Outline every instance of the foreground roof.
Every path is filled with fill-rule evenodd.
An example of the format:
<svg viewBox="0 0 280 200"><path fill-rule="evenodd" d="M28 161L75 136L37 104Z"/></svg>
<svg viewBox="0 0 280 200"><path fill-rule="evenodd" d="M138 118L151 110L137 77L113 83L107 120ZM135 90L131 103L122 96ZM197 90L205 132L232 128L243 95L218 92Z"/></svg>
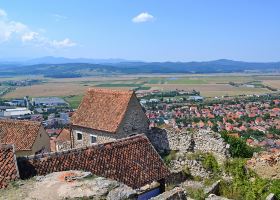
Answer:
<svg viewBox="0 0 280 200"><path fill-rule="evenodd" d="M20 159L18 163L20 173L22 178L28 178L33 175L45 175L56 171L77 170L91 171L95 175L104 177L119 181L133 188L139 188L154 181L157 181L167 177L170 173L168 169L164 164L161 158L148 139L144 134L138 134L140 135L133 136L107 143L102 144L98 144L84 148L68 150L68 151L45 154L38 155Z"/></svg>
<svg viewBox="0 0 280 200"><path fill-rule="evenodd" d="M22 120L0 120L0 143L7 144L14 144L15 146L16 151L25 150L32 150L32 147L36 139L39 132L40 126L41 128L41 123L39 122Z"/></svg>
<svg viewBox="0 0 280 200"><path fill-rule="evenodd" d="M131 98L134 93L133 91L123 90L116 90L104 89L90 88L87 92L82 101L78 109L74 114L71 119L73 125L99 130L115 133L117 130L125 115L129 102Z"/></svg>

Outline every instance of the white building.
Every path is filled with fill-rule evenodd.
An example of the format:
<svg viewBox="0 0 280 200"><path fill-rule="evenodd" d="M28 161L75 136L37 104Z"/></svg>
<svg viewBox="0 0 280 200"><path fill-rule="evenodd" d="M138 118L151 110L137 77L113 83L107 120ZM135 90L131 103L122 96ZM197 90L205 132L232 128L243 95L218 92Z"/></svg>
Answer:
<svg viewBox="0 0 280 200"><path fill-rule="evenodd" d="M25 108L21 108L7 109L5 110L0 112L0 116L3 117L13 117L18 116L27 115L31 114L31 111L28 109L24 107Z"/></svg>

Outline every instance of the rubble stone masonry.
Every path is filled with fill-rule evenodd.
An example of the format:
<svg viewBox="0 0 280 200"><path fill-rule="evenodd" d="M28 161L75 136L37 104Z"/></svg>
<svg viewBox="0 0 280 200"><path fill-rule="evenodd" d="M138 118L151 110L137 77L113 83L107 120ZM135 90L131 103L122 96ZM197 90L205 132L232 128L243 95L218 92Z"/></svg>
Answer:
<svg viewBox="0 0 280 200"><path fill-rule="evenodd" d="M12 181L16 180L19 176L18 175L18 171L15 153L14 152L14 146L12 145L8 145L0 144L0 189L3 188L7 187L9 182Z"/></svg>
<svg viewBox="0 0 280 200"><path fill-rule="evenodd" d="M224 141L219 134L215 133L211 131L205 130L202 129L192 133L184 130L168 129L163 129L155 128L150 131L147 136L151 142L158 152L162 153L167 151L174 150L184 152L193 152L200 151L205 153L210 152L214 155L219 162L221 162L230 156L228 149L230 147Z"/></svg>

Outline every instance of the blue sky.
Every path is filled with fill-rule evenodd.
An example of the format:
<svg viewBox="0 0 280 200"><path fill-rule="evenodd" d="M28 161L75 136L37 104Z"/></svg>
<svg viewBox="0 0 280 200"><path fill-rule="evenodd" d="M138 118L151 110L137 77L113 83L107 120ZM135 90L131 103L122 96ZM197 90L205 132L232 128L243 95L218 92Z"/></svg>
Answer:
<svg viewBox="0 0 280 200"><path fill-rule="evenodd" d="M280 0L274 0L160 0L56 0L0 0L0 58L53 56L99 58L121 58L135 60L158 61L198 61L211 60L223 58L248 61L280 61Z"/></svg>

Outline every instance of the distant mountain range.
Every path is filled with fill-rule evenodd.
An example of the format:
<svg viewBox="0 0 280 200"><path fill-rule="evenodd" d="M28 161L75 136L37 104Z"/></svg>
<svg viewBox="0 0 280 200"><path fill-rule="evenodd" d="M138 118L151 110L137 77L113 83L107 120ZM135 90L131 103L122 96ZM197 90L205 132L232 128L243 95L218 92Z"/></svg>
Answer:
<svg viewBox="0 0 280 200"><path fill-rule="evenodd" d="M76 59L59 57L45 57L29 60L18 60L16 61L0 60L0 76L34 75L43 75L47 77L74 77L98 75L130 74L137 74L168 73L225 73L248 72L280 72L280 62L269 62L265 63L236 61L224 59L212 61L198 62L153 62L131 61L120 59L96 59L74 58Z"/></svg>

